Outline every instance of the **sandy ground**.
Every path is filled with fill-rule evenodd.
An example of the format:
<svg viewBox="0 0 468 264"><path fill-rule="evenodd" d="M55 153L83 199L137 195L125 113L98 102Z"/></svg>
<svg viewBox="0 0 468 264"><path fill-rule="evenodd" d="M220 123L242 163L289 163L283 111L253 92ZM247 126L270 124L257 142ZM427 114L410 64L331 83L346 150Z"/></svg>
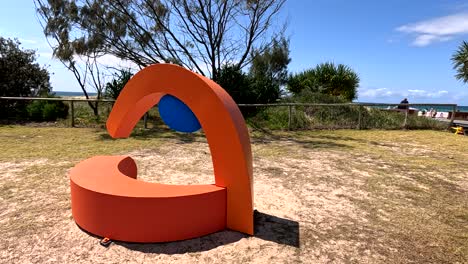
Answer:
<svg viewBox="0 0 468 264"><path fill-rule="evenodd" d="M255 236L250 237L233 231L225 231L199 238L180 242L152 244L136 244L115 242L107 248L99 245L99 239L84 232L77 227L71 216L68 181L65 172L73 166L71 162L53 163L46 159L26 161L19 163L1 163L0 179L9 194L0 199L0 225L4 225L6 231L0 242L0 263L197 263L374 263L407 262L404 256L399 258L403 249L388 241L383 230L371 223L375 217L386 223L389 212L385 207L376 211L365 210L359 201L372 202L376 197L364 188L373 172L362 170L346 164L351 158L346 153L313 148L305 149L296 142L285 140L277 143L257 142L253 145L254 161L255 218ZM190 142L164 145L156 150L142 150L125 153L136 159L139 169L139 178L146 181L172 184L183 183L195 184L214 182L211 160L207 144L203 142ZM41 177L28 192L16 185L14 181L21 181L21 177L35 177L27 174L30 168L39 169L47 166L57 167L47 175L35 175ZM22 196L17 203L5 203L12 196ZM25 226L12 228L15 221L20 221ZM22 215L27 208L32 210L29 216ZM388 191L399 191L390 187Z"/></svg>

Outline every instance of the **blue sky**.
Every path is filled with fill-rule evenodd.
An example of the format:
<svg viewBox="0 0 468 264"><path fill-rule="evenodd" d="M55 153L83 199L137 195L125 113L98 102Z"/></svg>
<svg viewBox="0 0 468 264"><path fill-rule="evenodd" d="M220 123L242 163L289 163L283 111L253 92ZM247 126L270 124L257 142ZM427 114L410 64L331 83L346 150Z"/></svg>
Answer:
<svg viewBox="0 0 468 264"><path fill-rule="evenodd" d="M450 58L462 40L468 40L468 5L467 1L417 0L392 0L386 1L364 0L357 1L337 0L317 0L311 1L287 0L281 15L289 22L286 34L290 37L290 45L292 61L289 68L291 72L296 72L312 67L318 63L328 61L350 65L359 75L361 80L358 101L396 103L406 96L411 102L456 103L468 106L468 85L455 80ZM24 47L38 50L40 64L48 65L54 90L67 91L79 91L79 87L71 74L58 62L52 59L50 49L43 35L42 30L36 17L32 0L15 0L3 5L0 11L0 35L6 37L16 37L22 42ZM107 59L112 62L112 58Z"/></svg>

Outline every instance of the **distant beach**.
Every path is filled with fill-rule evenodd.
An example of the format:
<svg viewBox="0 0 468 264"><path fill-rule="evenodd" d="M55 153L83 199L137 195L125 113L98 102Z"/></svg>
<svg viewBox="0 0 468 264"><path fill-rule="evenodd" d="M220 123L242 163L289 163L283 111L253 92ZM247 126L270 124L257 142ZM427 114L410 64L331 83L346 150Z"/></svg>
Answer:
<svg viewBox="0 0 468 264"><path fill-rule="evenodd" d="M53 91L53 92L56 96L65 97L79 97L84 96L84 93L82 92L77 92L59 91ZM88 92L88 95L91 96L97 96L97 93Z"/></svg>

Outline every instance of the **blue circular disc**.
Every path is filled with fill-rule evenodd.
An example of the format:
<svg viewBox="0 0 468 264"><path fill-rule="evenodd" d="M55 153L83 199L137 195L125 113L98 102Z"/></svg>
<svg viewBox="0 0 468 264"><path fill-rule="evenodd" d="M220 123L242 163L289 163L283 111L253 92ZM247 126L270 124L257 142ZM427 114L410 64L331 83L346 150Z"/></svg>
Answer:
<svg viewBox="0 0 468 264"><path fill-rule="evenodd" d="M197 118L188 106L176 97L167 94L162 97L159 102L158 105L160 116L166 125L167 125L172 129L181 132L191 133L200 130L201 126Z"/></svg>

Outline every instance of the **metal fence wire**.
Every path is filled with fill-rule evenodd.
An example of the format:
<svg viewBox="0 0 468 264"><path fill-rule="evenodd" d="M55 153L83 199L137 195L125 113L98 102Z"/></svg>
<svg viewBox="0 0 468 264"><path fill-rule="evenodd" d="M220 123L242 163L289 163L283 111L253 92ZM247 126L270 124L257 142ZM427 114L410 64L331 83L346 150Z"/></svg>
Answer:
<svg viewBox="0 0 468 264"><path fill-rule="evenodd" d="M446 129L451 126L459 113L456 104L436 104L432 103L422 104L393 104L373 103L315 104L279 103L281 104L237 104L248 124L253 128L264 129L299 130L318 129ZM68 115L67 119L56 121L60 124L75 127L82 127L100 125L104 124L112 108L114 100L79 99L69 98L8 97L0 97L0 104L18 102L42 100L49 101L61 101L68 105ZM161 124L157 107L153 107L143 118L144 128ZM28 122L27 118L19 120L17 116L5 116L5 113L0 113L2 120L17 123ZM88 105L89 102L98 103L98 115L96 116Z"/></svg>
<svg viewBox="0 0 468 264"><path fill-rule="evenodd" d="M405 105L393 104L353 103L347 104L268 104L264 105L258 104L239 104L241 110L247 118L248 123L253 127L260 128L297 130L318 129L445 129L453 124L457 111L457 105L453 104L409 104ZM436 113L435 109L441 109L446 111ZM252 110L254 107L256 111Z"/></svg>

